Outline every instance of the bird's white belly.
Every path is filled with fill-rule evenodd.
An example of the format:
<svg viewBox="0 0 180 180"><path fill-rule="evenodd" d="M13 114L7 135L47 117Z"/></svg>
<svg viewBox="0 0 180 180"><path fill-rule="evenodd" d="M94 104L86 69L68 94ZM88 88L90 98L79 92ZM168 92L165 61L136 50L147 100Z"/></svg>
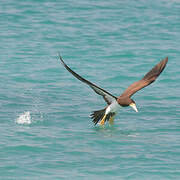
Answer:
<svg viewBox="0 0 180 180"><path fill-rule="evenodd" d="M112 112L116 113L120 108L121 106L116 102L118 101L115 101L109 105L106 110L105 114L109 114L108 113Z"/></svg>

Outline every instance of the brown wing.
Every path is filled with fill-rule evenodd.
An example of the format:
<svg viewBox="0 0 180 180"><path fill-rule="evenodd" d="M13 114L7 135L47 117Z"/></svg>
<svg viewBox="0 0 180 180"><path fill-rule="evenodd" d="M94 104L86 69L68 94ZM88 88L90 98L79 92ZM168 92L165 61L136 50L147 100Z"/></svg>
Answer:
<svg viewBox="0 0 180 180"><path fill-rule="evenodd" d="M108 92L92 83L89 81L85 79L69 68L65 63L60 55L59 56L59 57L64 67L74 76L81 81L85 83L91 87L96 93L102 96L103 96L104 100L106 101L108 105L112 103L113 101L117 99L118 98L114 96Z"/></svg>
<svg viewBox="0 0 180 180"><path fill-rule="evenodd" d="M167 57L161 61L155 66L140 80L136 82L135 82L128 87L123 93L120 97L125 96L131 97L132 95L141 89L149 85L155 81L156 79L161 73L164 69L168 61L168 57Z"/></svg>

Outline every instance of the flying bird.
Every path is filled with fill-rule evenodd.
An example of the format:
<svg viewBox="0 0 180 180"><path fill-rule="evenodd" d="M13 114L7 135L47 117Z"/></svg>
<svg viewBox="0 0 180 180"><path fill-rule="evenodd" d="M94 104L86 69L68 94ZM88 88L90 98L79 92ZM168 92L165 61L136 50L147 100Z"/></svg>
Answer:
<svg viewBox="0 0 180 180"><path fill-rule="evenodd" d="M91 82L85 79L71 69L70 68L70 67L66 65L61 56L59 55L60 60L63 66L74 76L81 81L85 83L93 89L97 94L102 96L106 102L107 106L101 110L94 111L91 115L92 120L96 126L97 122L100 125L104 125L107 120L109 124L113 124L114 120L114 118L120 108L121 107L125 107L130 106L137 112L138 112L135 101L130 97L135 94L138 91L154 82L164 69L168 61L168 57L162 60L156 65L140 80L132 84L118 97L115 96Z"/></svg>

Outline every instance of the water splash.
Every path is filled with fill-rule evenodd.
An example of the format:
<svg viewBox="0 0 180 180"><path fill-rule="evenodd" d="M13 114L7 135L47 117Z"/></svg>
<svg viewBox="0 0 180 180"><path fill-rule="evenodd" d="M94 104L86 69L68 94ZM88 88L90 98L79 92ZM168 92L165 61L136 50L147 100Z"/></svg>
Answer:
<svg viewBox="0 0 180 180"><path fill-rule="evenodd" d="M20 116L16 119L16 123L19 124L31 124L32 123L31 116L29 111L26 112L22 113L24 114L20 114Z"/></svg>

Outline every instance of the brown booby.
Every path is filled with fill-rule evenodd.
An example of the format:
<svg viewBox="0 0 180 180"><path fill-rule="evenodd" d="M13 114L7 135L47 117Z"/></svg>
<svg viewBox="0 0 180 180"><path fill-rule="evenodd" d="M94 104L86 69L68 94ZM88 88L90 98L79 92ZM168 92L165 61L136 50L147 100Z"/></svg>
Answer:
<svg viewBox="0 0 180 180"><path fill-rule="evenodd" d="M60 55L59 56L61 62L66 69L74 76L81 81L85 83L91 87L97 94L102 96L106 102L108 104L107 105L104 109L95 111L91 114L91 118L92 118L95 125L99 122L100 125L104 125L107 120L109 124L113 124L114 120L114 118L120 108L121 107L125 107L130 106L137 112L138 112L135 101L130 97L138 91L154 82L164 69L168 61L168 57L162 60L156 65L140 80L132 84L118 97L115 96L110 93L87 80L82 77L75 72L67 66Z"/></svg>

